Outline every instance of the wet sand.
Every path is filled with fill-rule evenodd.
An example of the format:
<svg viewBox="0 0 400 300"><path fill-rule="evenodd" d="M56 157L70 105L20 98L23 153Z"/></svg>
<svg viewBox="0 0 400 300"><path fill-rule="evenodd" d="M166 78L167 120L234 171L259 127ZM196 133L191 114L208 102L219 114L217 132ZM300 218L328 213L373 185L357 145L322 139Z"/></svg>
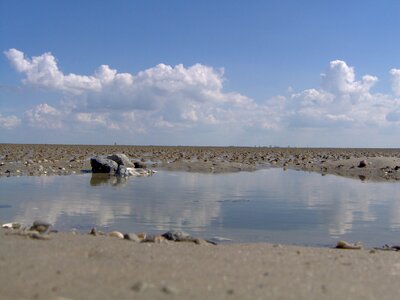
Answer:
<svg viewBox="0 0 400 300"><path fill-rule="evenodd" d="M10 230L0 229L0 299L202 299L393 299L398 297L398 283L400 279L400 252L375 250L349 250L264 244L199 245L184 242L140 243L103 236L94 237L86 234L56 233L50 234L50 240L38 240L22 236L10 234ZM92 156L123 152L133 159L146 163L149 168L203 172L228 172L245 170L249 171L267 167L282 167L357 178L364 180L400 180L400 151L388 149L332 149L171 147L90 146L44 145L14 145L0 144L0 172L2 176L35 175L68 175L90 168L89 160Z"/></svg>
<svg viewBox="0 0 400 300"><path fill-rule="evenodd" d="M83 170L90 170L90 158L96 155L106 155L114 153L124 153L134 161L139 161L146 164L150 168L155 169L178 170L193 172L214 172L212 173L243 171L253 171L261 168L276 167L316 172L323 174L331 174L374 181L391 181L400 180L400 149L351 149L329 148L290 148L246 147L178 147L152 146L101 146L79 145L44 145L0 144L0 176L14 176L29 175L33 176L50 175L67 175L79 173ZM365 162L365 166L360 165L361 160Z"/></svg>
<svg viewBox="0 0 400 300"><path fill-rule="evenodd" d="M98 237L68 233L51 234L51 240L34 240L19 236L5 235L8 230L0 230L0 293L2 299L340 299L394 299L398 297L398 284L400 277L400 253L395 251L348 250L275 245L267 244L200 245L185 242L139 243L109 237Z"/></svg>

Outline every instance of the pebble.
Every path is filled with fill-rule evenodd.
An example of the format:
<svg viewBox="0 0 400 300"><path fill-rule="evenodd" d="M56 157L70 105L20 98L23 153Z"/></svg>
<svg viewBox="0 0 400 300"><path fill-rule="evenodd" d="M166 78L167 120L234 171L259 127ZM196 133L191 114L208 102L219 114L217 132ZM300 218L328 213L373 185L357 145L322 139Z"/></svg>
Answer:
<svg viewBox="0 0 400 300"><path fill-rule="evenodd" d="M105 235L105 233L100 231L97 231L97 230L94 226L89 233L91 235L97 236L100 235Z"/></svg>
<svg viewBox="0 0 400 300"><path fill-rule="evenodd" d="M140 282L138 282L133 285L132 285L131 289L134 291L139 292L145 290L148 286L148 284L144 282L138 281Z"/></svg>
<svg viewBox="0 0 400 300"><path fill-rule="evenodd" d="M188 240L193 241L193 237L192 237L188 234L182 231L176 230L171 230L161 235L168 240L177 241L186 241Z"/></svg>
<svg viewBox="0 0 400 300"><path fill-rule="evenodd" d="M367 166L367 162L364 160L363 160L359 162L358 168L363 168Z"/></svg>
<svg viewBox="0 0 400 300"><path fill-rule="evenodd" d="M177 294L178 292L179 291L175 288L174 287L165 285L165 287L164 285L161 289L161 291L167 294Z"/></svg>
<svg viewBox="0 0 400 300"><path fill-rule="evenodd" d="M11 222L13 223L7 223L2 225L2 228L9 229L20 229L22 225L21 224L16 222Z"/></svg>
<svg viewBox="0 0 400 300"><path fill-rule="evenodd" d="M38 221L34 221L33 225L31 226L30 230L35 230L39 232L40 233L45 233L51 225L51 224L46 222L37 220Z"/></svg>
<svg viewBox="0 0 400 300"><path fill-rule="evenodd" d="M166 241L165 237L158 235L146 235L144 239L141 240L142 243L160 243L164 241Z"/></svg>
<svg viewBox="0 0 400 300"><path fill-rule="evenodd" d="M115 237L120 239L124 239L124 236L121 232L117 231L113 231L108 234L110 237Z"/></svg>
<svg viewBox="0 0 400 300"><path fill-rule="evenodd" d="M337 242L336 248L339 249L356 249L354 250L362 249L362 245L358 243L352 244L342 240L341 240Z"/></svg>
<svg viewBox="0 0 400 300"><path fill-rule="evenodd" d="M136 242L140 242L142 240L134 233L127 233L124 235L124 239Z"/></svg>

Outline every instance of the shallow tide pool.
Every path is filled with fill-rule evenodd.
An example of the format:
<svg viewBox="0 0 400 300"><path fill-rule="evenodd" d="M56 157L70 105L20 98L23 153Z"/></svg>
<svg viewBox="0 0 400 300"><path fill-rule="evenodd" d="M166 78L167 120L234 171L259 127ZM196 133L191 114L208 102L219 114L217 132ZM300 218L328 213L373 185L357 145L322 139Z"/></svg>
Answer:
<svg viewBox="0 0 400 300"><path fill-rule="evenodd" d="M179 229L200 237L237 242L264 242L321 246L331 246L339 239L351 241L361 241L368 246L377 246L400 243L400 183L376 183L344 178L331 175L324 176L320 174L278 169L267 169L254 172L244 172L225 174L208 174L160 171L151 177L138 177L123 179L98 177L91 174L71 176L13 177L0 179L0 222L16 221L28 224L37 219L45 220L53 224L55 229L66 231L74 229L85 232L95 225L99 230L119 230L123 232L143 232L158 233L173 229Z"/></svg>

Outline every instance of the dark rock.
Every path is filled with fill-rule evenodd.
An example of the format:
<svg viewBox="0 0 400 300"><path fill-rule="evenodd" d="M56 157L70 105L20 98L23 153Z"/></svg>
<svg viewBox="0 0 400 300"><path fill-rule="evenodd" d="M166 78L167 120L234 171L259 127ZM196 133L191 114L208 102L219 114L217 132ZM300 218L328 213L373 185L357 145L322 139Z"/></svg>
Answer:
<svg viewBox="0 0 400 300"><path fill-rule="evenodd" d="M358 168L363 168L367 166L367 162L364 160L363 160L359 162Z"/></svg>
<svg viewBox="0 0 400 300"><path fill-rule="evenodd" d="M135 167L134 163L132 163L130 159L124 154L114 154L107 156L107 160L108 159L112 160L118 164L118 166L122 165L126 167Z"/></svg>
<svg viewBox="0 0 400 300"><path fill-rule="evenodd" d="M146 234L142 240L141 238L141 242L144 243L160 243L166 240L166 238L162 236L158 235L148 235ZM140 240L140 237L139 238Z"/></svg>
<svg viewBox="0 0 400 300"><path fill-rule="evenodd" d="M115 174L115 175L120 176L127 176L128 171L126 167L123 165L119 165L117 170Z"/></svg>
<svg viewBox="0 0 400 300"><path fill-rule="evenodd" d="M189 239L193 240L193 237L192 237L188 234L182 231L176 230L171 230L161 235L168 240L177 241L186 241Z"/></svg>
<svg viewBox="0 0 400 300"><path fill-rule="evenodd" d="M116 172L118 168L118 164L114 161L113 160L100 157L96 156L96 157L91 158L90 163L91 161L92 171L94 173L114 173Z"/></svg>
<svg viewBox="0 0 400 300"><path fill-rule="evenodd" d="M134 166L135 168L139 168L146 169L147 167L144 163L140 162L134 162Z"/></svg>

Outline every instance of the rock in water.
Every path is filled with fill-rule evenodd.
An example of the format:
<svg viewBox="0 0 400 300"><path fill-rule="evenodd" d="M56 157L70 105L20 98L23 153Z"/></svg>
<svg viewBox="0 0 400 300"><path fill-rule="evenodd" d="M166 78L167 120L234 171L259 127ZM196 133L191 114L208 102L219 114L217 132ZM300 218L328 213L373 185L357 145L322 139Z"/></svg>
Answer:
<svg viewBox="0 0 400 300"><path fill-rule="evenodd" d="M126 167L130 167L135 168L134 162L133 164L130 159L124 154L113 154L108 156L107 155L107 160L108 159L112 160L118 164L118 166L122 165Z"/></svg>
<svg viewBox="0 0 400 300"><path fill-rule="evenodd" d="M96 157L91 158L90 163L91 161L92 171L94 173L110 173L114 174L117 170L118 168L118 164L114 161L113 160L100 157L96 156Z"/></svg>
<svg viewBox="0 0 400 300"><path fill-rule="evenodd" d="M138 176L143 175L134 169L136 168L126 167L123 165L119 165L117 170L115 174L115 175L124 177L127 176Z"/></svg>

